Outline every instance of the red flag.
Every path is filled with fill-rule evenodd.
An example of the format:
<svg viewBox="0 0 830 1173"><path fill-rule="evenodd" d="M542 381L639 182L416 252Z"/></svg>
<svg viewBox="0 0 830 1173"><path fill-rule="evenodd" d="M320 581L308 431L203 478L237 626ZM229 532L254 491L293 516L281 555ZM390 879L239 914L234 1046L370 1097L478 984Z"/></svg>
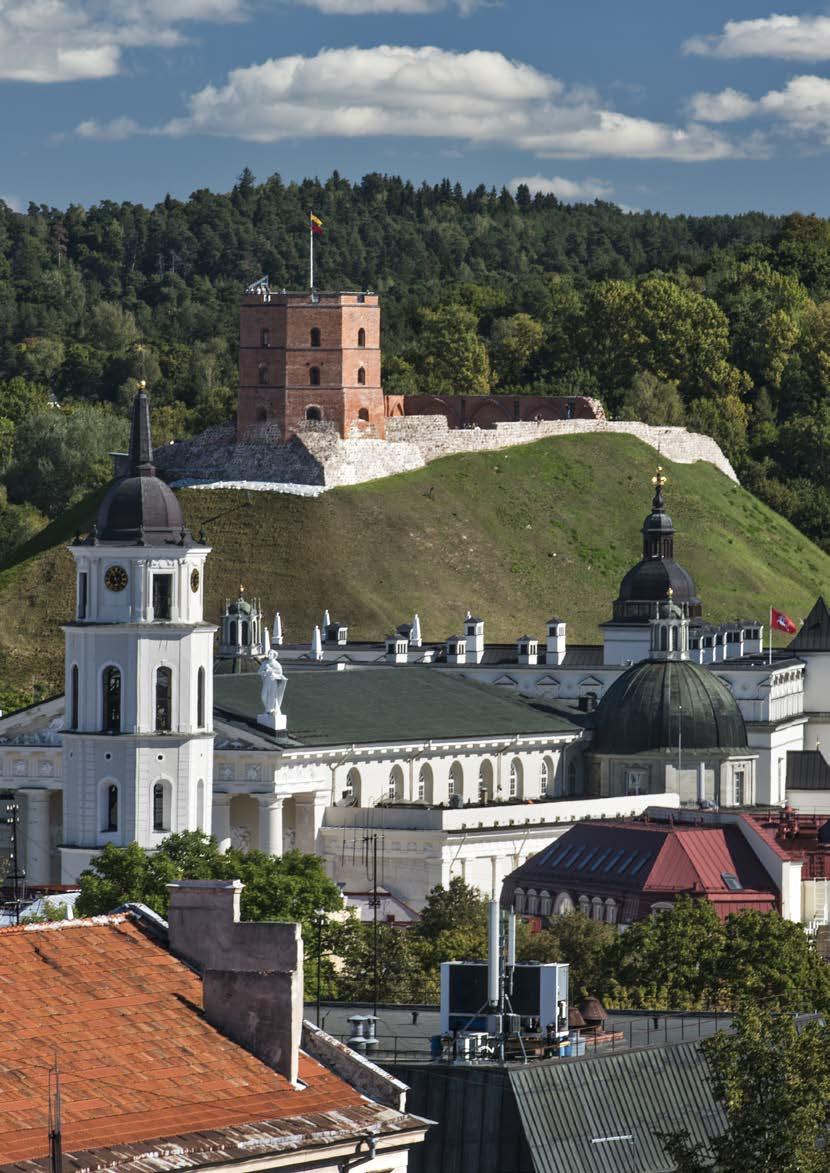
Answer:
<svg viewBox="0 0 830 1173"><path fill-rule="evenodd" d="M771 607L771 629L789 634L795 634L797 631L797 626L791 618L784 613Z"/></svg>

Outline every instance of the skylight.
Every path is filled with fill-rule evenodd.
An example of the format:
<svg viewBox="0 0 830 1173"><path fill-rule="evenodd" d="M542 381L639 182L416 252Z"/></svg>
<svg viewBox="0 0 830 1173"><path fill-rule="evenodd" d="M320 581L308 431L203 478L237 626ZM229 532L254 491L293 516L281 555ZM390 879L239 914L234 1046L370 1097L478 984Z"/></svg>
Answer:
<svg viewBox="0 0 830 1173"><path fill-rule="evenodd" d="M743 890L743 885L735 874L723 872L725 873L721 873L721 877L727 889L734 892Z"/></svg>

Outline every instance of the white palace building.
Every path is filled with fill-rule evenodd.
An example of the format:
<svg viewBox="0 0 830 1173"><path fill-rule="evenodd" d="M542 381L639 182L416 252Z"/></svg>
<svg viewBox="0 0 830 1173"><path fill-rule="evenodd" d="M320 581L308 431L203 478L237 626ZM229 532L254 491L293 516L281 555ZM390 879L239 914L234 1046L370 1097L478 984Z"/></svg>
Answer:
<svg viewBox="0 0 830 1173"><path fill-rule="evenodd" d="M648 806L782 804L785 796L787 753L813 747L829 727L830 619L821 600L788 652L766 661L759 622L713 627L704 623L692 579L674 560L672 523L664 511L662 474L644 528L644 558L626 575L600 647L567 647L565 622L551 619L543 642L525 636L509 647L485 644L483 620L467 616L461 637L426 644L415 620L378 644L349 643L347 627L326 619L307 645L287 645L279 617L269 630L256 599L227 602L216 655L216 628L203 619L203 583L209 548L189 533L174 493L154 472L147 396L141 391L135 399L127 473L106 494L91 532L70 546L76 565L76 614L65 630L65 694L0 719L0 787L19 798L26 879L32 884L73 883L103 845L136 842L151 850L169 833L190 829L210 831L224 848L317 852L346 891L367 891L367 843L379 846L378 882L397 899L419 909L431 887L459 874L486 893L499 894L503 877L582 818L638 815Z"/></svg>

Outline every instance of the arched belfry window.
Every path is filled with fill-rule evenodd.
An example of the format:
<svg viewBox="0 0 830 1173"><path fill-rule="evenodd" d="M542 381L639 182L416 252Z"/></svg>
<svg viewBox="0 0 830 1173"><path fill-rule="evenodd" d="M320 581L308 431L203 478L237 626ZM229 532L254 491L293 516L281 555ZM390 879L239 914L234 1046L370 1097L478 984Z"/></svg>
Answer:
<svg viewBox="0 0 830 1173"><path fill-rule="evenodd" d="M319 348L321 345L321 332L319 327L312 327L310 331L310 346L313 348Z"/></svg>
<svg viewBox="0 0 830 1173"><path fill-rule="evenodd" d="M357 381L359 385L366 385L366 373L365 368L361 366L357 372Z"/></svg>
<svg viewBox="0 0 830 1173"><path fill-rule="evenodd" d="M154 784L152 792L152 820L153 830L157 832L170 831L170 792L169 783L159 781Z"/></svg>
<svg viewBox="0 0 830 1173"><path fill-rule="evenodd" d="M365 329L361 327L358 331L357 340L357 346L360 348L365 348L366 344L366 334Z"/></svg>
<svg viewBox="0 0 830 1173"><path fill-rule="evenodd" d="M104 830L108 832L114 832L118 830L118 786L114 784L107 785L105 797L106 801L105 821Z"/></svg>
<svg viewBox="0 0 830 1173"><path fill-rule="evenodd" d="M363 422L369 422L369 413L368 409L364 408L360 408L358 412L358 419Z"/></svg>
<svg viewBox="0 0 830 1173"><path fill-rule="evenodd" d="M312 366L309 370L309 381L311 386L320 386L320 368L316 366Z"/></svg>
<svg viewBox="0 0 830 1173"><path fill-rule="evenodd" d="M199 667L197 674L197 727L201 729L205 726L205 671L204 667Z"/></svg>
<svg viewBox="0 0 830 1173"><path fill-rule="evenodd" d="M168 667L158 667L156 674L155 701L155 726L157 732L170 732L172 725L172 670Z"/></svg>
<svg viewBox="0 0 830 1173"><path fill-rule="evenodd" d="M321 410L318 406L312 405L306 408L306 420L318 422L322 420L322 414Z"/></svg>
<svg viewBox="0 0 830 1173"><path fill-rule="evenodd" d="M79 670L78 665L73 665L71 672L71 695L70 728L73 730L77 730L79 722Z"/></svg>
<svg viewBox="0 0 830 1173"><path fill-rule="evenodd" d="M104 669L102 680L102 704L103 713L102 728L105 733L121 733L121 671L116 667L111 665Z"/></svg>
<svg viewBox="0 0 830 1173"><path fill-rule="evenodd" d="M266 348L270 346L270 331L266 328L261 329L261 340L260 338L261 347Z"/></svg>
<svg viewBox="0 0 830 1173"><path fill-rule="evenodd" d="M258 379L260 385L266 385L268 382L268 369L266 364L263 363L258 365Z"/></svg>

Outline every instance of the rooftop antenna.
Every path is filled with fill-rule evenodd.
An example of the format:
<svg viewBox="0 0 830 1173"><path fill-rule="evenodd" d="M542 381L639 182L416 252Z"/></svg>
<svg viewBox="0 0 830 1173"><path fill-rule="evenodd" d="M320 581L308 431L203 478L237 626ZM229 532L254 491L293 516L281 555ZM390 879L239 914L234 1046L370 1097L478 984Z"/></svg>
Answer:
<svg viewBox="0 0 830 1173"><path fill-rule="evenodd" d="M49 1069L48 1080L49 1151L50 1173L62 1173L62 1139L60 1075L56 1053L53 1067Z"/></svg>

